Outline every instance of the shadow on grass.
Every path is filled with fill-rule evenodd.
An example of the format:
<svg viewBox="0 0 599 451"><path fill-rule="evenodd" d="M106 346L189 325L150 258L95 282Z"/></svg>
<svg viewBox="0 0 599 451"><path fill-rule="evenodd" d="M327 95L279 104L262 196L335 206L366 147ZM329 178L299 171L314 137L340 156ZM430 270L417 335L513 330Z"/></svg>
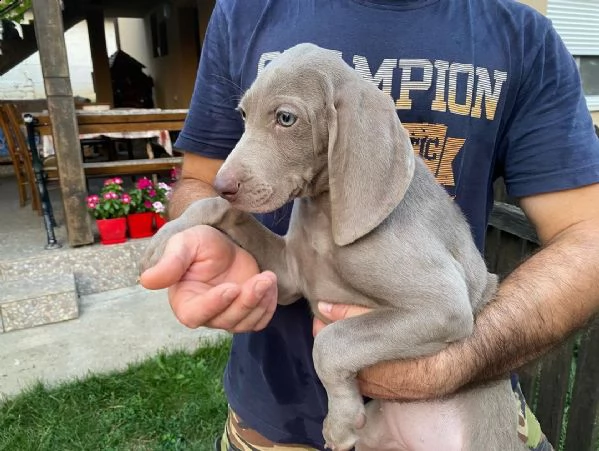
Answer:
<svg viewBox="0 0 599 451"><path fill-rule="evenodd" d="M101 375L94 375L51 388L38 384L18 396L0 404L0 450L211 450L216 436L221 434L226 415L226 402L221 382L230 347L230 339L214 343L207 343L192 354L183 352L161 353L152 358L129 366L128 370Z"/></svg>

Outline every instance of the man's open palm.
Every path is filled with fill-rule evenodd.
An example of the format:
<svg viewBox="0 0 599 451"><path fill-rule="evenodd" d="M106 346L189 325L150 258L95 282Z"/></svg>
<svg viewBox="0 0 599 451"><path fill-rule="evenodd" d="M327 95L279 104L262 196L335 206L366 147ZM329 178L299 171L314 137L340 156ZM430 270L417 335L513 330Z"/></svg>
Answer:
<svg viewBox="0 0 599 451"><path fill-rule="evenodd" d="M250 254L233 243L226 235L209 226L195 226L171 237L161 258L156 265L146 270L141 276L141 284L148 289L169 288L169 299L173 310L178 319L185 325L192 328L203 326L228 330L232 332L243 332L263 329L270 320L276 307L277 294L276 277L272 272L265 271L261 273L255 260Z"/></svg>

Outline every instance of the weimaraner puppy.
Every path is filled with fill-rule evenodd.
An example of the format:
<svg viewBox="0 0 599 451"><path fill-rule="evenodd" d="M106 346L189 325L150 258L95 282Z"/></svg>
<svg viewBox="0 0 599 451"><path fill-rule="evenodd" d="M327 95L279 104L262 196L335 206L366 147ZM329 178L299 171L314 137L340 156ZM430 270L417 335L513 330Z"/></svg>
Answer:
<svg viewBox="0 0 599 451"><path fill-rule="evenodd" d="M200 223L219 228L256 258L261 269L277 273L280 304L290 304L305 295L317 316L316 302L323 300L373 307L370 313L330 324L316 336L313 351L314 366L328 394L328 412L322 432L329 449L436 451L514 451L527 449L517 434L518 412L508 376L436 401L404 403L374 400L365 407L355 378L358 371L377 362L425 356L471 334L474 314L495 295L497 276L488 273L462 213L419 158L415 157L409 137L398 118L393 100L351 68L335 53L310 44L300 44L286 51L264 69L242 99L238 107L245 121L245 132L215 177L214 188L222 196L195 201L181 217L168 223L152 239L142 261L142 269L157 263L170 236ZM275 210L295 198L288 234L284 238L269 231L250 214Z"/></svg>

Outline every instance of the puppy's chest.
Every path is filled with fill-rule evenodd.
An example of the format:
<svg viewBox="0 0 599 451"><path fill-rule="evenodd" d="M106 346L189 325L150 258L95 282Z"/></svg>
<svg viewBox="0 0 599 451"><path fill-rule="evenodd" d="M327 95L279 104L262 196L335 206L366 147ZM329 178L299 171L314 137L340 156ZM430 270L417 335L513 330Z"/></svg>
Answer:
<svg viewBox="0 0 599 451"><path fill-rule="evenodd" d="M288 248L293 250L289 256L303 294L310 302L314 308L317 301L326 301L336 303L362 303L371 304L368 300L360 299L364 296L348 284L337 260L343 257L341 249L335 245L332 237L330 216L315 205L296 203L294 213L287 238Z"/></svg>

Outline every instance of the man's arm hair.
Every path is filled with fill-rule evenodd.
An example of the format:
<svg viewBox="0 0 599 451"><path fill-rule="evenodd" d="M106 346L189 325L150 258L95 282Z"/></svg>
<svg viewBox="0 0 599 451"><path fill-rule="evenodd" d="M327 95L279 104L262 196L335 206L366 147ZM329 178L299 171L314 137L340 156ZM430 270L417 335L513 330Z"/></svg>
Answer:
<svg viewBox="0 0 599 451"><path fill-rule="evenodd" d="M216 193L212 187L212 183L217 172L224 160L212 159L188 152L184 154L181 178L175 185L168 207L168 215L170 220L179 217L191 203L198 199L210 197L215 197Z"/></svg>
<svg viewBox="0 0 599 451"><path fill-rule="evenodd" d="M513 271L500 286L496 300L489 305L488 312L476 322L481 336L468 341L467 345L475 359L479 361L478 380L496 376L506 371L515 369L539 356L562 342L571 334L585 325L599 310L599 208L597 200L599 196L599 183L577 189L539 195L522 199L521 206L534 225L541 240L544 244L543 248Z"/></svg>
<svg viewBox="0 0 599 451"><path fill-rule="evenodd" d="M573 225L551 241L545 247L522 264L508 276L500 286L496 298L477 318L475 332L471 339L465 341L460 352L470 356L475 365L472 378L473 382L491 379L516 369L538 357L561 343L570 335L585 325L599 308L599 220Z"/></svg>

